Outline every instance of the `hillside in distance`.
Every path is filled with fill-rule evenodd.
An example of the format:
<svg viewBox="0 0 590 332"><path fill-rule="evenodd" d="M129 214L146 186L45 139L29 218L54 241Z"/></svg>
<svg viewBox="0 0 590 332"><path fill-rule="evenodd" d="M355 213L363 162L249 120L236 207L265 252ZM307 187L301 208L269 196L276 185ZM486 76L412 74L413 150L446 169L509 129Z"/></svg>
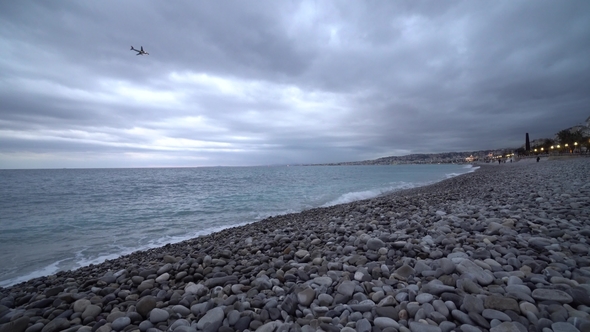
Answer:
<svg viewBox="0 0 590 332"><path fill-rule="evenodd" d="M499 156L506 154L505 150L480 150L482 151L460 152L450 152L431 154L413 154L402 156L394 156L384 157L372 160L345 162L321 164L313 164L316 165L330 165L334 166L343 165L385 165L408 164L428 164L451 163L468 163L467 158L472 157L476 160L483 160L492 156Z"/></svg>

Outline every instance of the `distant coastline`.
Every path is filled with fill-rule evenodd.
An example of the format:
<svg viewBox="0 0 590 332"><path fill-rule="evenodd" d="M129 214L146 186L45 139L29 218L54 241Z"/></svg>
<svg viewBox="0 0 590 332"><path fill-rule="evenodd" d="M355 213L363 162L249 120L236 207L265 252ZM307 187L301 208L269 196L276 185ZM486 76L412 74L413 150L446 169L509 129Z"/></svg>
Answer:
<svg viewBox="0 0 590 332"><path fill-rule="evenodd" d="M402 156L392 156L380 158L372 160L333 163L311 164L305 164L302 166L344 166L367 165L393 165L416 164L468 164L473 163L467 160L467 158L472 157L477 160L482 160L491 155L497 156L505 154L508 149L498 149L494 150L486 150L463 152L450 152L430 154L413 154Z"/></svg>

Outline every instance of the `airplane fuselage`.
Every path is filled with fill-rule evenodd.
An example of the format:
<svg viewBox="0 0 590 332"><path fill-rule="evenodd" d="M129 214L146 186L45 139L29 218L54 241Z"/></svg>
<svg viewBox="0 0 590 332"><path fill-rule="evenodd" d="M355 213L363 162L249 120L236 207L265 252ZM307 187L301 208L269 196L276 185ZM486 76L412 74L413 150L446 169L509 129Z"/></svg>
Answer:
<svg viewBox="0 0 590 332"><path fill-rule="evenodd" d="M140 50L135 49L132 45L131 47L131 50L135 51L138 53L135 55L149 55L149 53L144 51L142 46L140 49Z"/></svg>

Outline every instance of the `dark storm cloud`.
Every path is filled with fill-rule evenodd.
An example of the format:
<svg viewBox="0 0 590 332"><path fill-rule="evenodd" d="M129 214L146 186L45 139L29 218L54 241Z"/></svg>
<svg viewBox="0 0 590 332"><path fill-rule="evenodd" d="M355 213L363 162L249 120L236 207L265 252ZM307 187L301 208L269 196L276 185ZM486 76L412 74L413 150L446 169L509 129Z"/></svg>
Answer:
<svg viewBox="0 0 590 332"><path fill-rule="evenodd" d="M466 1L413 1L404 3L373 1L264 1L166 2L156 1L52 2L0 2L0 167L59 167L60 160L74 167L230 165L358 160L400 154L500 148L521 146L525 131L533 138L552 137L558 130L583 122L590 114L590 3L574 1L521 1L482 3ZM143 46L151 55L135 56L128 48Z"/></svg>

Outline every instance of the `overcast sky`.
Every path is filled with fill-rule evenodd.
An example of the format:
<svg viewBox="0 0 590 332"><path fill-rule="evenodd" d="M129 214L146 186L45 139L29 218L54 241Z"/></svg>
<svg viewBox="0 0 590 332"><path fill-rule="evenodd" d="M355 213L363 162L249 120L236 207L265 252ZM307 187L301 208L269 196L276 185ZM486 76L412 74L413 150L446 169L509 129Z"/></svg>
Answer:
<svg viewBox="0 0 590 332"><path fill-rule="evenodd" d="M0 1L0 168L113 167L252 165L354 161L396 155L520 147L528 131L532 139L553 136L557 131L584 122L590 115L590 1L145 1ZM150 55L136 56L130 47L143 47Z"/></svg>

